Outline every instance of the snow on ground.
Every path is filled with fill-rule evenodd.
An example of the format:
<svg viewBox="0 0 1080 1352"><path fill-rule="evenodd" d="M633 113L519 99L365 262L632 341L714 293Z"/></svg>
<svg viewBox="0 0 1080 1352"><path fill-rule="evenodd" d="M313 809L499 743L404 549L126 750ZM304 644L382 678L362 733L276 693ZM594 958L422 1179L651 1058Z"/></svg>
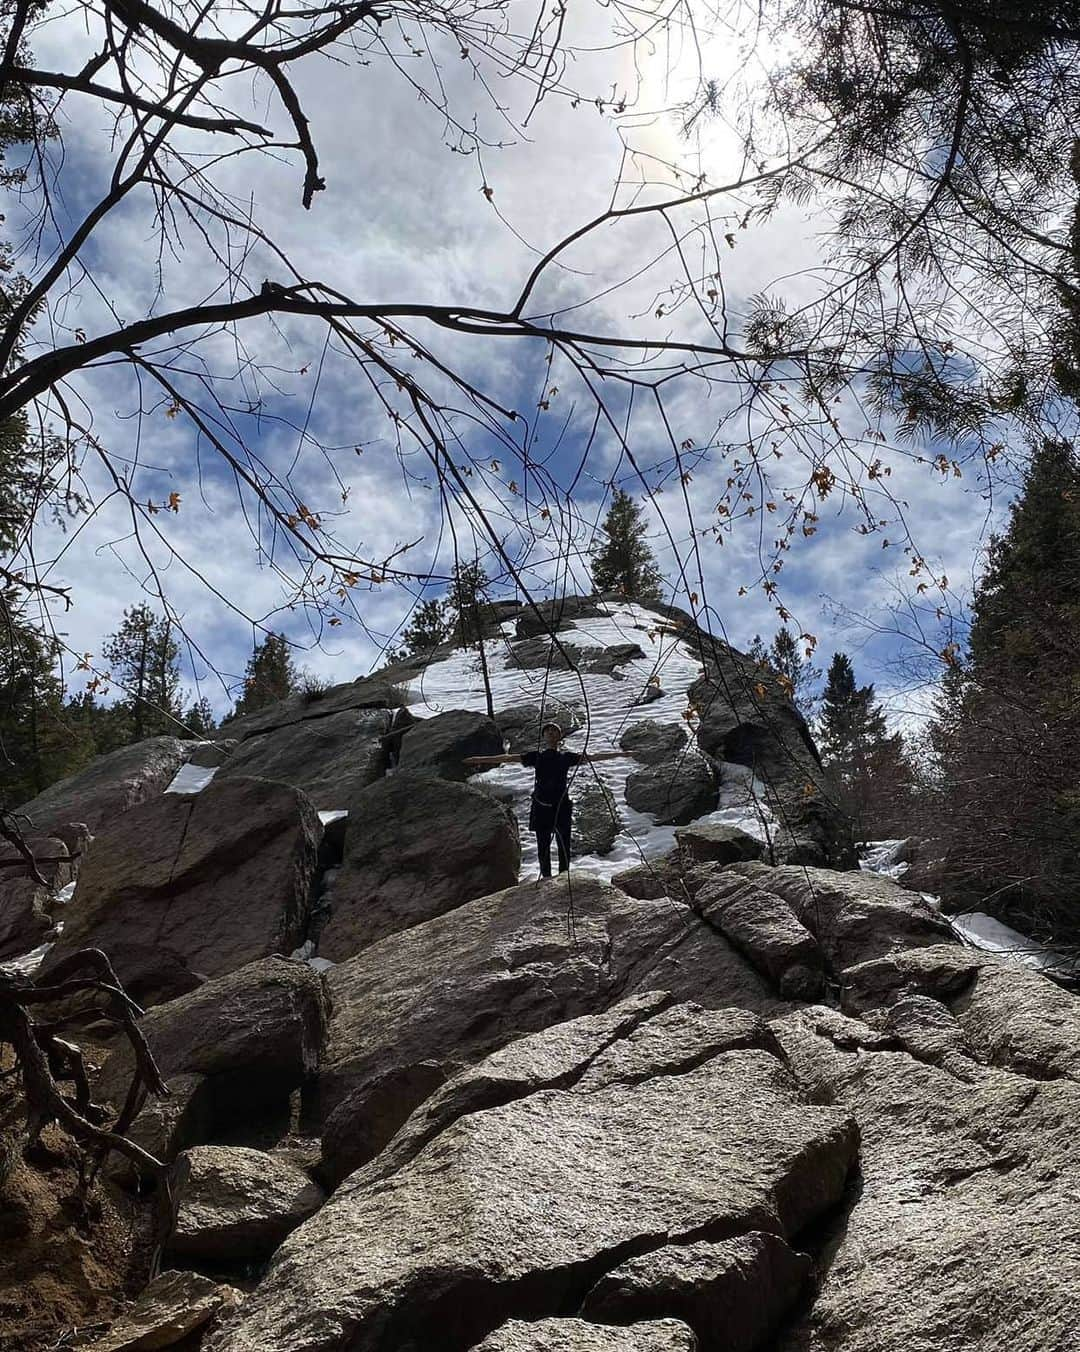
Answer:
<svg viewBox="0 0 1080 1352"><path fill-rule="evenodd" d="M981 950L998 954L1009 959L1051 974L1074 977L1080 973L1080 965L1074 957L1043 945L987 914L978 911L958 914L941 914L961 942ZM907 840L886 840L867 843L860 851L860 868L899 880L908 869L908 864L896 859ZM941 912L941 899L929 893L921 893L922 898Z"/></svg>
<svg viewBox="0 0 1080 1352"><path fill-rule="evenodd" d="M165 790L166 793L191 794L199 793L211 782L215 775L218 767L203 767L185 763L178 771Z"/></svg>
<svg viewBox="0 0 1080 1352"><path fill-rule="evenodd" d="M577 619L558 635L578 648L638 644L646 655L620 666L621 679L587 672L522 670L507 665L514 623L503 625L504 640L488 641L485 650L496 713L513 705L557 701L586 709L587 726L565 739L566 749L594 753L615 751L625 729L645 719L682 726L691 736L687 754L694 754L691 725L685 720L690 686L703 674L700 658L671 632L671 621L642 606L626 603L606 605L607 616ZM613 793L623 825L610 855L585 855L574 861L574 869L603 879L672 848L675 827L656 825L652 818L629 807L625 800L626 776L643 767L629 757L576 770L570 793L596 778ZM457 708L487 712L478 653L464 650L431 665L410 687L413 710L427 716ZM764 789L743 766L724 764L718 809L694 822L734 825L765 841L774 821L764 801ZM523 766L507 765L474 776L472 782L486 784L511 798L518 817L522 842L522 877L538 871L535 837L526 829L533 774ZM634 707L653 675L658 676L665 695L647 705Z"/></svg>

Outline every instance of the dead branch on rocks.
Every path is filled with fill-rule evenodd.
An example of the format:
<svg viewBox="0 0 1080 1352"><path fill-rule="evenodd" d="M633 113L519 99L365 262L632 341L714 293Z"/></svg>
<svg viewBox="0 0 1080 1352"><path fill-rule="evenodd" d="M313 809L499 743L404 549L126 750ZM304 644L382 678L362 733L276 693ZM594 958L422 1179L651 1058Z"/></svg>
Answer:
<svg viewBox="0 0 1080 1352"><path fill-rule="evenodd" d="M0 1042L11 1045L25 1098L27 1133L24 1155L32 1151L47 1124L55 1123L82 1147L81 1184L84 1193L91 1185L112 1150L127 1157L140 1171L157 1181L157 1215L154 1269L172 1224L173 1212L167 1165L130 1139L128 1133L149 1092L162 1097L169 1093L136 1017L144 1012L126 993L107 956L98 949L85 949L73 954L56 965L39 984L32 978L0 974ZM133 1051L135 1063L131 1084L119 1115L111 1122L108 1108L94 1101L83 1052L76 1042L58 1035L56 1024L35 1018L35 1011L87 993L103 1000L89 1006L83 1018L106 1013L120 1025ZM61 1086L72 1085L68 1093Z"/></svg>

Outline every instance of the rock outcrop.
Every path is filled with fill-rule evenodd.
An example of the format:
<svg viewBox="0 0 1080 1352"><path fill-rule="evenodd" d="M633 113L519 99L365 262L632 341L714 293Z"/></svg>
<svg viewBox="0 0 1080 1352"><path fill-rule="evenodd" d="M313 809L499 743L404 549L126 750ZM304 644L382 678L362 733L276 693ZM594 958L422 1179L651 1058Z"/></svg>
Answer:
<svg viewBox="0 0 1080 1352"><path fill-rule="evenodd" d="M416 1105L407 1092L417 1065L425 1061L452 1071L525 1034L585 1013L598 1012L639 990L660 989L713 1006L734 1004L770 1014L785 1007L765 981L732 947L687 908L667 900L638 901L597 880L573 875L531 883L473 901L445 915L390 936L325 974L332 1012L318 1084L325 1116L349 1094L382 1080L384 1098L395 1078L402 1084L396 1128Z"/></svg>
<svg viewBox="0 0 1080 1352"><path fill-rule="evenodd" d="M474 771L463 763L467 757L503 754L503 738L495 722L484 714L463 710L449 710L434 717L416 721L408 730L401 741L400 764L402 769L411 773L462 782Z"/></svg>
<svg viewBox="0 0 1080 1352"><path fill-rule="evenodd" d="M74 823L84 824L93 835L112 825L121 815L137 805L161 794L175 774L200 743L169 737L155 737L117 750L94 760L82 771L51 786L15 810L19 815L28 819L34 832L48 835L63 834L63 829Z"/></svg>
<svg viewBox="0 0 1080 1352"><path fill-rule="evenodd" d="M791 1239L839 1203L857 1152L858 1131L848 1114L805 1103L775 1051L731 1045L729 1021L677 1005L612 1039L608 1028L581 1040L578 1063L562 1088L536 1088L494 1107L458 1117L409 1158L394 1161L392 1173L378 1160L343 1183L323 1209L285 1241L256 1292L208 1344L210 1352L314 1352L346 1344L360 1351L431 1347L465 1352L510 1317L540 1318L575 1310L607 1269L617 1268L627 1254L764 1231ZM638 1032L637 1046L621 1046Z"/></svg>
<svg viewBox="0 0 1080 1352"><path fill-rule="evenodd" d="M295 1165L258 1150L234 1146L200 1146L182 1153L173 1169L172 1185L178 1211L168 1246L172 1255L190 1261L237 1267L267 1259L290 1232L316 1211L324 1202L323 1190Z"/></svg>
<svg viewBox="0 0 1080 1352"><path fill-rule="evenodd" d="M387 757L382 737L390 731L390 711L357 709L338 712L321 718L309 718L247 739L231 754L217 775L217 782L238 775L280 781L303 791L319 811L344 808L356 791L383 777Z"/></svg>
<svg viewBox="0 0 1080 1352"><path fill-rule="evenodd" d="M82 947L100 947L111 953L119 976L145 1004L176 992L161 985L162 962L172 961L199 978L229 972L258 957L292 951L303 937L321 828L311 802L295 789L269 780L239 778L214 781L197 795L163 794L126 812L98 836L81 873L62 937L48 958L49 966Z"/></svg>
<svg viewBox="0 0 1080 1352"><path fill-rule="evenodd" d="M626 782L626 800L629 806L652 817L659 824L685 824L712 811L717 803L717 782L714 770L703 757L687 751L677 758L654 763L630 774Z"/></svg>
<svg viewBox="0 0 1080 1352"><path fill-rule="evenodd" d="M476 787L402 771L358 792L350 802L342 865L333 882L330 918L320 937L320 956L339 962L393 933L421 923L477 897L490 894L516 882L521 861L517 822L510 808Z"/></svg>

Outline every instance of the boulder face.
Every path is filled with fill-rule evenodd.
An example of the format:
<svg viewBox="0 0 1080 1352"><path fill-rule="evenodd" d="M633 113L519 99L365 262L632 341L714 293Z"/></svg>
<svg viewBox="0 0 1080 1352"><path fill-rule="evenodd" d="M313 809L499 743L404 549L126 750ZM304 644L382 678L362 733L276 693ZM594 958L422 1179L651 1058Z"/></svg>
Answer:
<svg viewBox="0 0 1080 1352"><path fill-rule="evenodd" d="M82 947L101 947L111 954L121 980L138 982L168 959L201 976L214 976L275 952L290 953L300 940L307 919L310 890L321 829L310 800L293 788L266 780L241 778L216 780L198 795L163 794L125 813L97 837L79 878L62 937L48 958L49 965Z"/></svg>
<svg viewBox="0 0 1080 1352"><path fill-rule="evenodd" d="M665 990L713 1007L734 1004L769 1013L787 1008L753 967L687 908L666 900L638 901L597 880L571 872L568 877L524 884L468 903L440 917L392 935L326 972L332 1012L326 1050L319 1072L319 1101L324 1118L348 1095L379 1083L382 1118L390 1131L396 1083L397 1126L417 1103L417 1067L421 1062L450 1073L518 1037L557 1022L604 1009L638 990Z"/></svg>
<svg viewBox="0 0 1080 1352"><path fill-rule="evenodd" d="M432 718L417 720L401 738L400 767L412 773L459 781L464 781L472 771L463 763L466 757L503 754L503 738L495 722L483 714L462 710L450 710Z"/></svg>
<svg viewBox="0 0 1080 1352"><path fill-rule="evenodd" d="M674 759L653 764L631 774L626 781L626 800L629 806L652 817L659 824L685 824L714 810L717 803L717 780L712 768L701 755L689 753Z"/></svg>
<svg viewBox="0 0 1080 1352"><path fill-rule="evenodd" d="M286 1095L317 1069L326 1021L326 1005L321 977L303 963L270 957L208 982L191 993L148 1011L140 1025L165 1081L182 1075L213 1077L220 1092L241 1101L245 1095L257 1101ZM104 1063L99 1081L100 1095L118 1102L126 1092L135 1066L130 1048L124 1042Z"/></svg>
<svg viewBox="0 0 1080 1352"><path fill-rule="evenodd" d="M572 1318L553 1318L533 1322L510 1320L477 1344L474 1352L698 1352L697 1341L689 1327L676 1320L646 1321L619 1328Z"/></svg>
<svg viewBox="0 0 1080 1352"><path fill-rule="evenodd" d="M643 719L630 725L620 737L619 746L642 765L652 765L676 760L679 754L687 744L688 738L685 729L676 724L662 723L652 719Z"/></svg>
<svg viewBox="0 0 1080 1352"><path fill-rule="evenodd" d="M82 771L49 787L36 797L17 808L17 813L30 819L32 831L50 834L71 823L84 823L94 835L108 828L128 810L161 794L180 767L199 744L170 737L155 737L117 750L94 760Z"/></svg>
<svg viewBox="0 0 1080 1352"><path fill-rule="evenodd" d="M766 799L787 828L781 843L781 857L790 862L846 868L855 867L856 859L850 825L835 804L835 795L821 767L820 758L803 717L774 676L764 674L754 661L709 636L705 636L706 674L690 688L689 701L698 714L697 741L704 752L715 759L749 766L765 790Z"/></svg>
<svg viewBox="0 0 1080 1352"><path fill-rule="evenodd" d="M5 877L0 872L0 959L18 956L36 947L53 926L48 911L50 893L29 877Z"/></svg>
<svg viewBox="0 0 1080 1352"><path fill-rule="evenodd" d="M789 1239L838 1203L857 1152L858 1130L846 1112L805 1103L775 1051L731 1045L731 1026L694 1007L676 1006L613 1034L609 1026L581 1039L559 1088L522 1088L504 1103L460 1116L387 1171L378 1160L346 1181L316 1215L284 1242L263 1282L234 1318L209 1337L207 1352L326 1352L344 1345L361 1352L430 1347L465 1352L511 1317L544 1318L575 1309L604 1270L617 1266L624 1254L698 1242L704 1234L729 1237L765 1231Z"/></svg>
<svg viewBox="0 0 1080 1352"><path fill-rule="evenodd" d="M322 1205L324 1198L323 1190L295 1165L259 1150L233 1146L201 1146L184 1152L173 1167L172 1188L178 1204L175 1224L169 1240L169 1252L186 1260L236 1266L267 1259L290 1232Z"/></svg>
<svg viewBox="0 0 1080 1352"><path fill-rule="evenodd" d="M587 783L575 792L572 826L571 852L572 858L587 854L603 857L611 852L622 824L617 802L609 789L600 782Z"/></svg>
<svg viewBox="0 0 1080 1352"><path fill-rule="evenodd" d="M381 739L390 729L390 711L378 710L347 710L321 718L311 718L246 739L232 754L217 775L218 781L239 775L276 780L303 790L319 811L345 807L355 791L383 777L387 757Z"/></svg>
<svg viewBox="0 0 1080 1352"><path fill-rule="evenodd" d="M521 861L516 819L510 809L480 789L446 780L399 772L357 793L350 803L343 862L331 892L331 916L320 937L320 956L340 962L390 934L427 921L477 897L490 894L516 882Z"/></svg>

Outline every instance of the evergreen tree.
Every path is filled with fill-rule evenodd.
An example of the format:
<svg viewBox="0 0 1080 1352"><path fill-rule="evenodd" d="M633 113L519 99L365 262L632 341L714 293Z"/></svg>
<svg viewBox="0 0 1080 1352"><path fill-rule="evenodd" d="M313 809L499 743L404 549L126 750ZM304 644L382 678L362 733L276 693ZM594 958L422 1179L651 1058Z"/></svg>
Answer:
<svg viewBox="0 0 1080 1352"><path fill-rule="evenodd" d="M299 690L299 678L291 657L288 643L284 635L271 633L255 648L246 668L243 690L230 717L247 715L286 698Z"/></svg>
<svg viewBox="0 0 1080 1352"><path fill-rule="evenodd" d="M648 605L660 602L663 598L663 579L656 558L646 539L643 509L624 491L618 488L603 524L604 541L594 552L592 563L592 578L594 590L598 592L614 591L626 599Z"/></svg>
<svg viewBox="0 0 1080 1352"><path fill-rule="evenodd" d="M840 804L852 821L856 840L877 839L903 833L911 816L915 774L901 734L890 734L885 714L875 697L873 684L858 687L850 659L843 653L836 653L831 662L821 703L819 739L823 763L832 773L838 788Z"/></svg>
<svg viewBox="0 0 1080 1352"><path fill-rule="evenodd" d="M140 604L125 610L120 628L105 641L103 653L111 668L111 679L124 694L117 704L125 712L129 733L127 740L135 742L151 736L177 733L181 722L179 652L170 620L159 618L147 604Z"/></svg>
<svg viewBox="0 0 1080 1352"><path fill-rule="evenodd" d="M476 646L485 693L488 717L494 717L494 705L484 643L484 633L488 615L487 591L489 580L485 570L477 561L468 564L457 562L449 591L448 603L456 619L456 627L462 647Z"/></svg>
<svg viewBox="0 0 1080 1352"><path fill-rule="evenodd" d="M1004 532L990 543L985 571L977 586L967 654L953 654L930 731L940 789L931 834L943 863L943 889L955 900L991 908L1020 928L1050 941L1080 941L1080 798L1075 767L1080 756L1080 676L1075 658L1080 640L1080 463L1071 444L1050 440L1035 450Z"/></svg>
<svg viewBox="0 0 1080 1352"><path fill-rule="evenodd" d="M184 716L185 731L179 735L200 738L208 737L216 728L216 722L210 702L205 696L193 701Z"/></svg>
<svg viewBox="0 0 1080 1352"><path fill-rule="evenodd" d="M817 700L813 689L822 674L799 647L798 641L786 627L779 627L770 647L766 648L760 636L755 635L748 649L748 655L757 665L770 671L779 679L781 685L805 719L809 720L813 715Z"/></svg>
<svg viewBox="0 0 1080 1352"><path fill-rule="evenodd" d="M410 623L401 633L401 645L394 653L388 654L389 660L396 661L412 655L425 655L450 638L454 629L454 616L451 604L447 599L427 599L418 604L414 611Z"/></svg>

